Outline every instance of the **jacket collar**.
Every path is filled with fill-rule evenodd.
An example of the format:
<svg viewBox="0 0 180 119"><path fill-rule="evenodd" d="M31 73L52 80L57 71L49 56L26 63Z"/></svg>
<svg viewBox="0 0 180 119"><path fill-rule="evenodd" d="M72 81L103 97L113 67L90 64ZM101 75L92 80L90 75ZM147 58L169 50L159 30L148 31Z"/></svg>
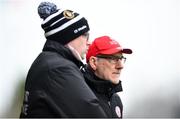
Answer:
<svg viewBox="0 0 180 119"><path fill-rule="evenodd" d="M74 56L70 49L59 43L55 41L51 40L47 40L44 46L43 51L45 51L56 52L66 59L67 59L75 63L79 68L83 66L84 64Z"/></svg>

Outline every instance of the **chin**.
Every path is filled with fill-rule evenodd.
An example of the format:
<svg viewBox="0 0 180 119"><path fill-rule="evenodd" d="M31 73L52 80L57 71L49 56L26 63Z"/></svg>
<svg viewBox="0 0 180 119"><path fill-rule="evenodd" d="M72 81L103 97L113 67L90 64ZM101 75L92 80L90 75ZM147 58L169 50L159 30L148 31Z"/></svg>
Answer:
<svg viewBox="0 0 180 119"><path fill-rule="evenodd" d="M115 80L111 81L113 84L118 84L120 80L118 79L113 79Z"/></svg>

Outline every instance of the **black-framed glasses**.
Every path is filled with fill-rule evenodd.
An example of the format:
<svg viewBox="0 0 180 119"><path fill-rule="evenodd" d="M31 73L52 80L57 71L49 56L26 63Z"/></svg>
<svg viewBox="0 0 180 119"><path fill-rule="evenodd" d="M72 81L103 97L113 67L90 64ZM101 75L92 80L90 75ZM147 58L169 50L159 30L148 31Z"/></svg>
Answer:
<svg viewBox="0 0 180 119"><path fill-rule="evenodd" d="M82 35L87 38L87 42L89 39L89 33L87 32Z"/></svg>
<svg viewBox="0 0 180 119"><path fill-rule="evenodd" d="M95 56L98 58L102 58L107 59L110 63L117 64L119 60L123 62L124 64L126 61L126 57L125 57L122 55L116 55L118 56L114 55L99 55Z"/></svg>

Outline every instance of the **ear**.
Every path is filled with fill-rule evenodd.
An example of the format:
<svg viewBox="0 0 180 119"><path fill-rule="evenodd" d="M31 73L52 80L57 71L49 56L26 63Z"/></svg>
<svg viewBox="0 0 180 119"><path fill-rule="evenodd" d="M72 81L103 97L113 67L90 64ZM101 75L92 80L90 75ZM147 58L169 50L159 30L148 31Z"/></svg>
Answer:
<svg viewBox="0 0 180 119"><path fill-rule="evenodd" d="M91 56L89 60L89 64L93 70L96 70L97 66L97 58L93 56Z"/></svg>

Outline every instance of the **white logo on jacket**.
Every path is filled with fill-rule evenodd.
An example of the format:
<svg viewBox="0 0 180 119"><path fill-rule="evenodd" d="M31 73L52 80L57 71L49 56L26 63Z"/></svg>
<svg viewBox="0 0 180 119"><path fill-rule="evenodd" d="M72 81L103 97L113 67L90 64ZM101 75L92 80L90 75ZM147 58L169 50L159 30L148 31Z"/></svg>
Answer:
<svg viewBox="0 0 180 119"><path fill-rule="evenodd" d="M115 111L118 117L121 117L121 111L119 106L116 106L115 109Z"/></svg>

